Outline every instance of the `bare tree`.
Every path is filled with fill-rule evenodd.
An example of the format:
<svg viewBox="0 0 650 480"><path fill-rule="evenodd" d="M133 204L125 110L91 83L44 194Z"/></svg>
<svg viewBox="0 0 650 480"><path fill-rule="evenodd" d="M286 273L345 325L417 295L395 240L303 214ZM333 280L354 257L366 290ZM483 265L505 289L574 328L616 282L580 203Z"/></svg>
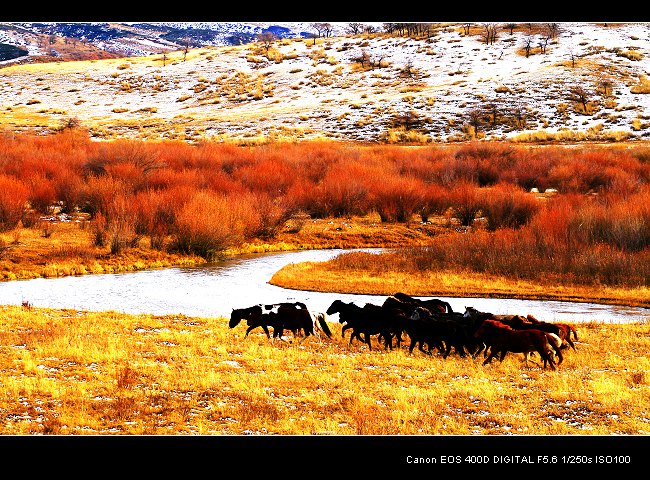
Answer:
<svg viewBox="0 0 650 480"><path fill-rule="evenodd" d="M371 25L365 25L363 29L364 33L365 33L368 35L370 35L376 31L375 27Z"/></svg>
<svg viewBox="0 0 650 480"><path fill-rule="evenodd" d="M557 38L560 32L560 27L558 23L550 23L546 25L546 30L548 34L548 36L552 39Z"/></svg>
<svg viewBox="0 0 650 480"><path fill-rule="evenodd" d="M488 45L493 44L497 37L497 28L496 24L483 24L484 31L482 36L487 46Z"/></svg>
<svg viewBox="0 0 650 480"><path fill-rule="evenodd" d="M330 37L332 33L333 29L333 26L329 23L322 23L321 26L322 26L322 30L324 34L325 37Z"/></svg>
<svg viewBox="0 0 650 480"><path fill-rule="evenodd" d="M526 58L530 57L533 41L533 37L529 35L523 38L523 46L525 53Z"/></svg>
<svg viewBox="0 0 650 480"><path fill-rule="evenodd" d="M539 38L538 43L539 48L540 46L540 53L545 54L550 37L546 35L544 35Z"/></svg>
<svg viewBox="0 0 650 480"><path fill-rule="evenodd" d="M505 25L504 26L505 29L509 30L510 35L512 35L514 30L514 29L518 28L518 25L515 23L509 23Z"/></svg>
<svg viewBox="0 0 650 480"><path fill-rule="evenodd" d="M409 78L413 78L415 75L415 71L413 67L413 64L411 59L407 59L406 63L405 63L403 68L399 72L401 76Z"/></svg>
<svg viewBox="0 0 650 480"><path fill-rule="evenodd" d="M588 108L589 100L591 93L587 89L580 85L577 85L570 87L568 96L570 100L582 106L585 114L588 113Z"/></svg>
<svg viewBox="0 0 650 480"><path fill-rule="evenodd" d="M569 51L570 58L571 60L572 68L575 68L576 56L572 48L570 48Z"/></svg>
<svg viewBox="0 0 650 480"><path fill-rule="evenodd" d="M469 119L469 123L474 129L474 135L478 135L479 130L483 123L483 119L484 115L483 111L479 108L474 108L468 112Z"/></svg>
<svg viewBox="0 0 650 480"><path fill-rule="evenodd" d="M324 24L315 22L316 23L311 23L310 26L316 33L314 37L314 39L318 37L319 39L323 34L323 25ZM315 44L315 39L314 42Z"/></svg>
<svg viewBox="0 0 650 480"><path fill-rule="evenodd" d="M515 104L510 110L512 116L514 120L516 128L520 130L525 129L527 125L527 108L520 104Z"/></svg>
<svg viewBox="0 0 650 480"><path fill-rule="evenodd" d="M611 77L604 72L601 72L598 77L596 84L602 91L604 97L608 97L612 94L612 90L614 82Z"/></svg>
<svg viewBox="0 0 650 480"><path fill-rule="evenodd" d="M187 56L187 54L192 43L190 38L189 37L185 37L182 41L183 51L183 61L185 61Z"/></svg>
<svg viewBox="0 0 650 480"><path fill-rule="evenodd" d="M490 127L495 128L498 122L498 115L499 107L496 102L490 102L485 106L485 110L488 115L489 115L490 121Z"/></svg>
<svg viewBox="0 0 650 480"><path fill-rule="evenodd" d="M261 43L267 54L276 38L274 34L270 32L263 32L265 33L258 34L256 37L257 41Z"/></svg>
<svg viewBox="0 0 650 480"><path fill-rule="evenodd" d="M361 23L355 22L348 23L348 24L346 28L346 32L352 35L356 35L361 33L363 30L364 25Z"/></svg>
<svg viewBox="0 0 650 480"><path fill-rule="evenodd" d="M469 35L471 26L472 26L471 23L465 23L463 26L463 32L465 36Z"/></svg>

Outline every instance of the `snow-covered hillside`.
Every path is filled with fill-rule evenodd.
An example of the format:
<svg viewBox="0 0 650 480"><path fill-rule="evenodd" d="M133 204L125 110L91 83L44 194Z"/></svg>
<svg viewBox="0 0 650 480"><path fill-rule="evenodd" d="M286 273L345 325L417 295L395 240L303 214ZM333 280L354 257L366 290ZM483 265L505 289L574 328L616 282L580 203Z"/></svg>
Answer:
<svg viewBox="0 0 650 480"><path fill-rule="evenodd" d="M473 137L503 139L535 132L566 133L575 139L581 131L585 138L647 140L650 135L650 88L646 76L650 74L650 24L561 23L552 25L519 23L510 31L508 24L495 24L497 35L493 42L486 42L487 24L440 25L418 38L394 35L362 35L321 38L283 38L266 45L259 41L237 46L211 46L191 50L187 55L178 50L135 58L9 66L0 70L0 123L16 130L52 128L69 118L75 118L97 138L135 137L142 138L176 138L187 140L238 138L243 139L322 138L363 141L449 141ZM304 25L293 25L293 33L301 31Z"/></svg>

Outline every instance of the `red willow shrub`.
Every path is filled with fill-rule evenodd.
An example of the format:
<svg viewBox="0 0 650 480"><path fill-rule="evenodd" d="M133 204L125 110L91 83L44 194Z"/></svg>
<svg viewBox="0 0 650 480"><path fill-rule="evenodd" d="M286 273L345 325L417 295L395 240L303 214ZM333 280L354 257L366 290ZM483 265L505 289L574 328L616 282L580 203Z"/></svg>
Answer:
<svg viewBox="0 0 650 480"><path fill-rule="evenodd" d="M465 243L474 238L475 245L464 244L478 264L498 266L498 253L484 251L480 259L479 249L505 249L500 260L524 269L526 260L548 272L571 272L579 276L574 258L590 258L589 252L610 247L627 255L642 255L648 248L648 186L650 175L647 147L528 147L500 142L474 142L463 145L429 145L424 147L384 146L361 146L332 142L277 143L253 148L205 141L195 145L177 141L144 142L132 140L93 142L82 130L66 129L52 136L0 135L0 174L15 181L3 190L15 189L19 198L26 188L26 200L36 212L46 213L54 203L70 213L77 208L97 216L96 221L110 228L114 219L126 225L120 238L150 235L153 243L161 249L167 240L181 249L192 243L193 236L208 238L199 242L208 246L188 249L194 251L213 252L215 247L255 236L269 238L279 231L289 214L301 211L316 217L363 215L376 211L384 221L408 221L414 213L427 222L430 215L450 211L463 225L473 225L477 215L484 215L489 236L466 237ZM557 188L561 193L540 203L533 203L529 189ZM193 214L215 228L221 240L210 242L208 226L204 232L188 218ZM552 260L553 268L540 266L531 259L536 255ZM221 226L213 225L206 212L212 212ZM516 248L509 244L517 238L524 243ZM14 220L7 221L4 228L12 228ZM420 265L426 265L426 256L420 258ZM515 271L503 264L502 271ZM591 191L596 200L584 195ZM502 232L515 228L516 234Z"/></svg>
<svg viewBox="0 0 650 480"><path fill-rule="evenodd" d="M480 209L487 222L486 228L492 231L502 228L518 228L528 223L537 212L540 207L540 200L536 198L533 194L525 192L520 188L510 184L500 183L493 187L481 189L480 200Z"/></svg>
<svg viewBox="0 0 650 480"><path fill-rule="evenodd" d="M650 187L646 186L638 192L626 198L616 197L605 197L601 199L596 199L576 212L567 226L567 230L579 238L583 243L592 245L601 244L606 244L623 251L634 252L650 247Z"/></svg>
<svg viewBox="0 0 650 480"><path fill-rule="evenodd" d="M237 195L232 196L220 195L207 191L198 191L181 207L177 214L172 243L170 249L181 253L198 255L208 260L215 260L222 251L229 247L240 243L249 238L259 227L259 217L256 211L255 199L249 194L245 196Z"/></svg>
<svg viewBox="0 0 650 480"><path fill-rule="evenodd" d="M410 220L414 212L420 210L423 204L424 196L426 187L422 181L409 177L390 176L385 178L377 178L369 186L368 205L378 213L382 222L406 222Z"/></svg>
<svg viewBox="0 0 650 480"><path fill-rule="evenodd" d="M8 175L0 174L0 232L4 232L9 231L15 228L21 220L25 211L30 192L26 184L22 181L12 176Z"/></svg>
<svg viewBox="0 0 650 480"><path fill-rule="evenodd" d="M481 197L479 187L473 182L466 180L461 180L452 187L449 192L449 196L450 204L455 216L463 226L471 226L481 209Z"/></svg>

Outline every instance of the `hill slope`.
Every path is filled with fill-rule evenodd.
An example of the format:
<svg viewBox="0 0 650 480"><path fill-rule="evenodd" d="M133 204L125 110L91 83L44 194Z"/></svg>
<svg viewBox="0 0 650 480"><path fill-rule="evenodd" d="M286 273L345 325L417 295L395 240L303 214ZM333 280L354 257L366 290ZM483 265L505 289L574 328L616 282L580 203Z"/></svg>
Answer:
<svg viewBox="0 0 650 480"><path fill-rule="evenodd" d="M379 34L317 38L283 38L268 44L256 42L233 46L207 46L187 51L179 49L141 56L13 65L10 61L0 72L0 124L13 131L51 131L73 118L99 140L121 137L198 141L204 139L234 139L250 142L284 139L326 138L356 141L420 142L465 140L473 138L506 139L542 139L551 136L573 140L646 140L650 131L650 86L646 76L650 71L648 25L641 23L614 24L564 23L552 24L518 24L511 31L506 24L495 24L497 35L493 42L486 42L487 24L440 24L419 37Z"/></svg>

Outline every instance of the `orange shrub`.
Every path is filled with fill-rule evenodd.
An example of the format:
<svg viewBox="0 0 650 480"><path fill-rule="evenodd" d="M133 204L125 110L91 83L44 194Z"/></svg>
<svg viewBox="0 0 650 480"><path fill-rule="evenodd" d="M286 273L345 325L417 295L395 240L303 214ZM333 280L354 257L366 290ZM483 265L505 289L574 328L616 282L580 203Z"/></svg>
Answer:
<svg viewBox="0 0 650 480"><path fill-rule="evenodd" d="M500 183L492 188L485 188L481 190L480 209L487 222L486 226L488 230L495 230L499 228L518 228L529 222L538 210L540 206L540 201L533 194L525 192L517 186L504 183Z"/></svg>
<svg viewBox="0 0 650 480"><path fill-rule="evenodd" d="M4 232L14 229L20 221L25 211L26 205L29 195L29 189L22 181L12 176L0 174L0 231Z"/></svg>
<svg viewBox="0 0 650 480"><path fill-rule="evenodd" d="M384 178L376 178L374 182L371 182L369 189L369 207L373 208L379 215L382 222L405 222L409 220L414 213L421 208L423 202L425 186L423 182L411 177L389 176Z"/></svg>
<svg viewBox="0 0 650 480"><path fill-rule="evenodd" d="M481 201L479 189L473 182L463 180L456 183L450 190L450 203L455 216L463 226L471 226L478 213L481 211Z"/></svg>
<svg viewBox="0 0 650 480"><path fill-rule="evenodd" d="M259 218L255 211L255 206L250 198L238 196L227 196L217 195L207 191L198 191L181 208L176 218L174 238L170 249L187 254L196 254L208 260L215 260L223 250L244 240L259 227Z"/></svg>

